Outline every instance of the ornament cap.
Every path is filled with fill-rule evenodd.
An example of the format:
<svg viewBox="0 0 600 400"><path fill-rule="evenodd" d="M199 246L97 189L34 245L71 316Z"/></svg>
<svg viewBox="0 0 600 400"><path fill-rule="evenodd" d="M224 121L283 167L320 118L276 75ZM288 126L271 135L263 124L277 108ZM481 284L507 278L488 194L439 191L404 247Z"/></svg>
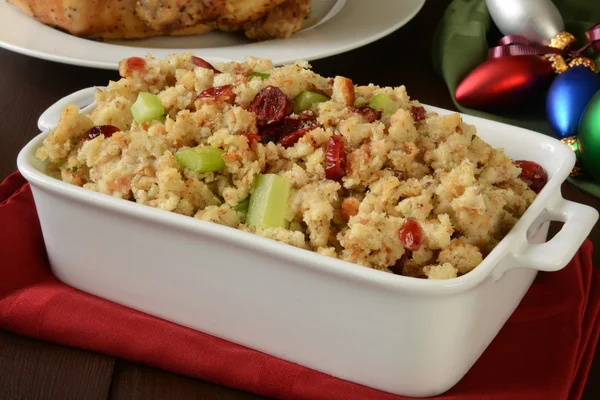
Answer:
<svg viewBox="0 0 600 400"><path fill-rule="evenodd" d="M549 46L558 49L563 50L567 48L576 41L576 38L571 34L567 32L563 31L555 35L550 41Z"/></svg>
<svg viewBox="0 0 600 400"><path fill-rule="evenodd" d="M568 66L566 62L562 56L557 54L547 54L545 57L552 63L552 67L557 74L560 74L564 72L568 69Z"/></svg>
<svg viewBox="0 0 600 400"><path fill-rule="evenodd" d="M569 63L569 68L579 66L584 66L589 68L595 73L599 72L598 71L596 67L595 62L589 58L585 57L574 57Z"/></svg>
<svg viewBox="0 0 600 400"><path fill-rule="evenodd" d="M560 140L563 144L565 144L570 147L573 152L577 153L578 149L578 141L576 136L569 136L571 137L567 137Z"/></svg>

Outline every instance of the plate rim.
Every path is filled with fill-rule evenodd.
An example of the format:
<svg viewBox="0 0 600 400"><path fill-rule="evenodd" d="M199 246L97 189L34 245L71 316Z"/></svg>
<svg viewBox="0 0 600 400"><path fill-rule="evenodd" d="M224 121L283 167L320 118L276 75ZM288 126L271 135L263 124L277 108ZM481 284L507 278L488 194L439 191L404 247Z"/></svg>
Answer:
<svg viewBox="0 0 600 400"><path fill-rule="evenodd" d="M310 61L316 60L347 52L364 46L374 42L392 33L408 23L422 10L426 0L411 0L415 2L415 7L392 24L378 32L358 40L350 41L338 47L331 46L325 50L315 52L299 57L291 57L272 60L275 66L291 63L299 59ZM2 31L0 27L0 47L13 52L35 58L68 65L107 70L118 70L118 62L103 61L80 58L69 55L56 54L49 51L44 51L7 41L1 37ZM207 48L167 48L130 46L137 52L143 51L154 56L159 53L161 58L165 54L187 53L197 53ZM202 56L210 62L227 62L235 59L231 58L207 55ZM122 44L94 42L101 45L106 44L108 49L114 46L121 48L131 47ZM56 29L40 22L26 15L34 24L39 24L41 29L47 28ZM319 23L306 29L308 31L321 27L329 22L330 18L324 23ZM69 40L91 40L64 33L70 36ZM5 2L3 6L14 7L11 3ZM343 8L352 0L344 0ZM226 47L214 47L213 49L222 49ZM243 45L230 47L244 47Z"/></svg>

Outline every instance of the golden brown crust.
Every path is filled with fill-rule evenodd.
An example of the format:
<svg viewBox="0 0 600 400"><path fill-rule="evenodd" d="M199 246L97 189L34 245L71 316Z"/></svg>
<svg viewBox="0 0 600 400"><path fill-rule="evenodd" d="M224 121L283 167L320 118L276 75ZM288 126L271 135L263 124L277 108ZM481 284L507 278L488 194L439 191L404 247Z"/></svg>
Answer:
<svg viewBox="0 0 600 400"><path fill-rule="evenodd" d="M167 33L175 29L180 29L202 23L213 23L227 31L236 30L244 24L252 22L261 18L284 2L286 0L136 0L136 12L139 18L154 30Z"/></svg>
<svg viewBox="0 0 600 400"><path fill-rule="evenodd" d="M287 0L260 19L254 22L246 24L244 28L246 36L250 39L257 40L267 40L275 38L288 38L297 31L301 29L303 21L307 18L311 11L311 0Z"/></svg>
<svg viewBox="0 0 600 400"><path fill-rule="evenodd" d="M179 29L190 27L200 23L204 23L216 20L220 16L228 11L226 0L137 0L135 6L136 15L148 26L154 30L167 33Z"/></svg>
<svg viewBox="0 0 600 400"><path fill-rule="evenodd" d="M199 24L197 25L183 28L174 30L168 33L169 36L189 36L205 34L214 30L214 28L207 24Z"/></svg>
<svg viewBox="0 0 600 400"><path fill-rule="evenodd" d="M77 36L111 39L118 38L140 38L152 36L159 34L148 27L133 12L136 0L9 0L8 1L38 20L43 23L66 31Z"/></svg>

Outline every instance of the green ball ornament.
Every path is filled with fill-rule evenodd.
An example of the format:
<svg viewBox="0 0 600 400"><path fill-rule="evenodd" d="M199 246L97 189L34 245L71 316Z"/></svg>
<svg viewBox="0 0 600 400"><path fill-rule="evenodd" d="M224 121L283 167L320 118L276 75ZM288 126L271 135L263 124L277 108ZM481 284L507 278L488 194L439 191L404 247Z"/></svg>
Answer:
<svg viewBox="0 0 600 400"><path fill-rule="evenodd" d="M580 158L588 173L598 182L600 182L600 90L592 98L586 107L580 120L578 132L578 148Z"/></svg>

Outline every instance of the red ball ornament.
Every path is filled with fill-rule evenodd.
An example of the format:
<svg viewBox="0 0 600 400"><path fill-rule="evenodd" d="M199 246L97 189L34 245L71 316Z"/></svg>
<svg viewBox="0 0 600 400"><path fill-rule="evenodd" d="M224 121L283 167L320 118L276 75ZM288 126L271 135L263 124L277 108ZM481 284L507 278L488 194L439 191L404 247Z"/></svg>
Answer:
<svg viewBox="0 0 600 400"><path fill-rule="evenodd" d="M536 94L541 92L551 83L554 72L551 62L539 56L508 56L489 59L474 69L458 86L455 93L457 102L466 107L480 109L492 109L496 110L514 108L522 104Z"/></svg>

